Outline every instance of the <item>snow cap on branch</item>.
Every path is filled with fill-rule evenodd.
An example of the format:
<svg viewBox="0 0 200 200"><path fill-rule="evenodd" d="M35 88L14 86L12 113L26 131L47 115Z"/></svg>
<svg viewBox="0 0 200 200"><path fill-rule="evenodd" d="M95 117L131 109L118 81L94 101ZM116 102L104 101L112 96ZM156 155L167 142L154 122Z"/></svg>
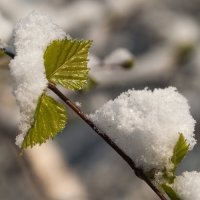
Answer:
<svg viewBox="0 0 200 200"><path fill-rule="evenodd" d="M10 21L3 17L3 16L0 11L0 22L1 26L0 31L0 43L3 43L4 44L8 42L12 33L12 23Z"/></svg>
<svg viewBox="0 0 200 200"><path fill-rule="evenodd" d="M104 59L104 63L107 65L127 65L129 68L133 66L134 62L134 57L133 55L128 49L124 48L119 48L115 50Z"/></svg>
<svg viewBox="0 0 200 200"><path fill-rule="evenodd" d="M199 200L200 198L200 173L195 171L191 171L193 172L185 172L180 176L178 176L175 180L173 187L176 192L180 197L183 200Z"/></svg>
<svg viewBox="0 0 200 200"><path fill-rule="evenodd" d="M89 115L90 119L101 129L123 150L135 161L137 167L142 167L146 171L153 169L162 169L165 167L170 168L172 165L170 161L173 153L173 149L179 137L179 133L182 133L190 146L190 151L197 141L194 138L194 129L195 121L191 115L189 106L186 99L173 87L170 87L165 89L155 89L152 91L147 89L141 90L135 90L133 89L123 93L114 100L109 101L93 114Z"/></svg>
<svg viewBox="0 0 200 200"><path fill-rule="evenodd" d="M17 136L16 141L17 145L21 146L23 140L25 135L31 126L31 124L33 121L34 112L36 108L38 99L47 86L47 80L45 74L45 70L43 57L46 47L54 40L66 38L67 36L63 30L52 22L47 16L36 11L34 11L25 18L19 21L16 26L14 30L14 37L15 41L16 55L14 59L10 62L10 66L11 72L15 79L16 84L15 95L21 111L19 127L20 131L20 135Z"/></svg>

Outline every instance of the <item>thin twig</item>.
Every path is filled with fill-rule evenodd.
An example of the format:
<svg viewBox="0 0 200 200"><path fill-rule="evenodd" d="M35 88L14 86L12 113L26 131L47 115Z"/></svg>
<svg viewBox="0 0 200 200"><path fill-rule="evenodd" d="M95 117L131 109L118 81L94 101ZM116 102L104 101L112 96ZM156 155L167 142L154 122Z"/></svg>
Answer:
<svg viewBox="0 0 200 200"><path fill-rule="evenodd" d="M113 142L111 138L96 126L75 104L74 102L73 102L68 98L54 85L50 83L49 82L48 87L51 90L62 100L75 112L91 127L94 131L116 151L129 165L134 171L136 175L137 176L146 182L151 188L158 196L161 200L167 200L164 196L158 189L149 179L145 174L142 169L136 167L136 166L133 160L120 148Z"/></svg>

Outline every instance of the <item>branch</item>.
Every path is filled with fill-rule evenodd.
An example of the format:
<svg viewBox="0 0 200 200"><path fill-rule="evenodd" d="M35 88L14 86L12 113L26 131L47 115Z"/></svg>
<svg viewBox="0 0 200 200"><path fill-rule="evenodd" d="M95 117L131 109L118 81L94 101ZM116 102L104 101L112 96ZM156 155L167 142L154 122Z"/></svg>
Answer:
<svg viewBox="0 0 200 200"><path fill-rule="evenodd" d="M158 189L149 179L145 174L142 169L136 167L136 166L133 160L120 148L113 142L111 138L109 138L107 134L106 134L95 125L76 105L59 90L58 90L56 86L50 83L49 82L48 87L51 90L64 102L86 122L100 137L116 151L128 164L134 171L137 177L138 177L145 181L150 187L157 195L161 200L167 200L164 196Z"/></svg>
<svg viewBox="0 0 200 200"><path fill-rule="evenodd" d="M58 90L56 86L50 83L49 82L48 87L51 90L64 102L86 122L101 138L117 152L127 163L133 170L134 171L136 176L145 181L149 186L157 195L161 200L167 200L165 197L158 189L149 179L145 174L142 169L136 167L136 166L133 160L120 148L113 142L111 138L110 138L91 121L76 105L59 90ZM15 54L4 48L3 47L2 51L10 57L13 58L15 57Z"/></svg>

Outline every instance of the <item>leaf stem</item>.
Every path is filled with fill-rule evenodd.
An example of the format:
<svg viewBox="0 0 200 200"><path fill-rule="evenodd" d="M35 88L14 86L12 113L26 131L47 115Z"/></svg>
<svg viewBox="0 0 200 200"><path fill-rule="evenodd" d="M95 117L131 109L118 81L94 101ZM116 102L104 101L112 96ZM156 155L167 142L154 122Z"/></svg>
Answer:
<svg viewBox="0 0 200 200"><path fill-rule="evenodd" d="M48 87L51 90L64 102L86 122L100 137L116 151L128 164L134 171L137 177L138 177L146 182L150 187L157 195L161 200L167 200L164 196L158 189L149 179L145 174L142 169L136 167L136 166L133 160L119 147L113 142L111 138L96 126L80 109L80 108L76 106L74 102L73 102L60 91L56 86L49 82Z"/></svg>

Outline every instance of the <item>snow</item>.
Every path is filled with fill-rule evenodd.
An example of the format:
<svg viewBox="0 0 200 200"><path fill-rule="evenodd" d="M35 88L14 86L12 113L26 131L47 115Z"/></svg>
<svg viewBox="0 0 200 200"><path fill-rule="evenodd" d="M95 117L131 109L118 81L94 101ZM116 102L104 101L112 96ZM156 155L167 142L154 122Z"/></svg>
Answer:
<svg viewBox="0 0 200 200"><path fill-rule="evenodd" d="M75 104L76 106L80 108L82 105L80 102L76 101Z"/></svg>
<svg viewBox="0 0 200 200"><path fill-rule="evenodd" d="M0 22L1 26L0 31L0 44L1 42L5 43L9 41L7 40L9 40L12 33L12 25L7 19L3 17L1 13L0 14Z"/></svg>
<svg viewBox="0 0 200 200"><path fill-rule="evenodd" d="M200 198L200 173L195 171L189 172L185 171L182 175L177 177L175 180L173 187L182 200L199 200Z"/></svg>
<svg viewBox="0 0 200 200"><path fill-rule="evenodd" d="M128 62L129 63L133 63L134 61L134 57L131 52L130 52L125 48L119 48L117 49L116 49L109 55L104 59L104 63L107 65L120 65Z"/></svg>
<svg viewBox="0 0 200 200"><path fill-rule="evenodd" d="M5 44L1 39L0 42L0 49L6 48L5 47L6 45Z"/></svg>
<svg viewBox="0 0 200 200"><path fill-rule="evenodd" d="M133 89L123 93L114 100L109 101L93 114L89 114L89 118L101 129L123 150L135 161L137 167L141 167L146 171L153 169L163 169L164 167L171 168L172 164L170 162L174 147L178 139L180 132L184 135L190 145L190 151L197 141L194 138L194 129L195 121L190 113L190 108L186 99L173 87L169 87L164 89L156 89L152 91L145 88L144 90L135 90Z"/></svg>
<svg viewBox="0 0 200 200"><path fill-rule="evenodd" d="M16 57L10 62L10 66L11 72L15 79L16 87L14 93L16 97L17 102L20 108L20 120L19 127L20 133L16 139L16 145L21 146L25 135L30 128L33 121L34 112L36 108L38 99L46 88L47 86L47 80L45 76L45 72L43 56L45 50L49 43L56 39L62 39L68 37L63 30L52 22L49 17L37 11L33 11L26 17L18 22L14 30L14 37L16 52Z"/></svg>
<svg viewBox="0 0 200 200"><path fill-rule="evenodd" d="M171 23L170 30L166 28L165 29L165 34L166 36L172 44L179 45L195 45L199 38L199 26L191 19L183 16L180 18L175 20Z"/></svg>
<svg viewBox="0 0 200 200"><path fill-rule="evenodd" d="M88 67L92 69L93 68L99 67L101 64L101 60L95 55L90 53L89 56Z"/></svg>

